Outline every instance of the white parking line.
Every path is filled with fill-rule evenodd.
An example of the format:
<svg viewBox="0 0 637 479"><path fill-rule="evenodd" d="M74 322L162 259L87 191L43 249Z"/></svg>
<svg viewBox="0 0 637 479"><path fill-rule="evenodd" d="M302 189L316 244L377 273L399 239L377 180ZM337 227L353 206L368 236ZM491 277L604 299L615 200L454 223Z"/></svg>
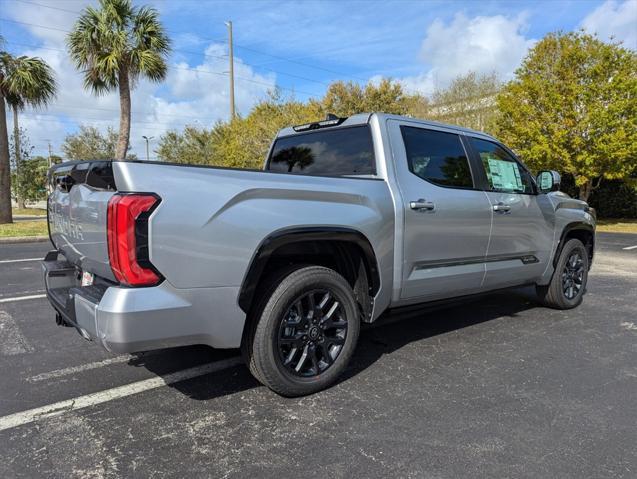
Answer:
<svg viewBox="0 0 637 479"><path fill-rule="evenodd" d="M24 259L4 260L0 260L0 264L11 263L25 262L42 261L42 258L26 258L28 259Z"/></svg>
<svg viewBox="0 0 637 479"><path fill-rule="evenodd" d="M85 364L51 371L26 378L26 381L31 382L36 382L60 377L115 364L124 363L132 359L136 359L136 357L129 354L125 354L100 361ZM152 355L157 355L160 351L151 351L143 354L142 358L146 358Z"/></svg>
<svg viewBox="0 0 637 479"><path fill-rule="evenodd" d="M622 248L624 250L630 250L637 249L637 245L633 245L635 246L631 246Z"/></svg>
<svg viewBox="0 0 637 479"><path fill-rule="evenodd" d="M14 297L4 298L0 299L0 303L6 303L10 302L26 300L43 298L46 297L46 294L35 294L37 295L33 295Z"/></svg>
<svg viewBox="0 0 637 479"><path fill-rule="evenodd" d="M12 428L40 420L100 404L113 400L161 387L233 367L243 362L239 356L167 374L162 377L157 377L102 391L82 396L41 407L0 417L0 431Z"/></svg>
<svg viewBox="0 0 637 479"><path fill-rule="evenodd" d="M30 351L31 349L26 339L11 315L3 311L0 311L0 338L3 338L0 342L0 356L21 354Z"/></svg>

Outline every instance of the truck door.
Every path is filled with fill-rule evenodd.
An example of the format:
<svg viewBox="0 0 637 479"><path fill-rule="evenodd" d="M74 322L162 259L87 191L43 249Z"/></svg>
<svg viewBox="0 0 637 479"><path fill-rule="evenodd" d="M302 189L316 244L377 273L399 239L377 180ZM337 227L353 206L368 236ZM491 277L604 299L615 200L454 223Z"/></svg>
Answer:
<svg viewBox="0 0 637 479"><path fill-rule="evenodd" d="M404 206L402 282L400 297L405 303L445 298L480 291L485 273L485 257L489 240L492 210L484 191L478 189L469 155L458 132L454 130L415 122L390 120L388 125L397 179Z"/></svg>
<svg viewBox="0 0 637 479"><path fill-rule="evenodd" d="M486 273L484 287L488 289L517 285L536 280L544 271L552 249L554 229L554 211L546 195L538 195L533 179L524 166L504 147L498 143L475 137L467 137L468 143L477 157L477 162L486 176L486 191L493 213L493 224L487 256Z"/></svg>

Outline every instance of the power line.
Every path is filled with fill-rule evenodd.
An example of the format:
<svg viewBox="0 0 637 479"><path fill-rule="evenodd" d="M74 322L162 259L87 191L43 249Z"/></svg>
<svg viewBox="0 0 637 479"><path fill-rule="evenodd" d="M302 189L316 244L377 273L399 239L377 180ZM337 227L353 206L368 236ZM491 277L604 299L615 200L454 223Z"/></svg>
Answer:
<svg viewBox="0 0 637 479"><path fill-rule="evenodd" d="M246 46L235 44L236 47L278 60L332 73L341 76L358 80L365 82L369 80L344 73L336 70L330 69L269 53ZM280 75L286 76L324 85L329 87L330 83L302 76L280 71L270 68L241 61L244 65L271 71ZM9 19L0 18L0 20L34 27L69 33L68 30ZM15 0L23 3L45 8L62 11L79 15L81 12L51 6L25 0ZM218 72L196 68L190 68L173 66L174 69L191 71L201 73L227 76L229 72ZM207 58L226 58L227 56L214 55L203 52L196 52L187 50L175 49L172 51L197 55L201 55ZM314 96L316 94L292 88L285 87L274 85L278 88L295 93L299 93L310 96ZM268 86L272 84L249 78L236 76L237 80ZM421 95L422 93L414 89L408 89L403 84L403 90L407 93ZM64 52L66 50L47 47L42 47L32 46L32 48L39 48ZM203 39L221 43L227 43L226 39ZM179 34L185 33L168 29L165 31ZM15 42L8 42L6 43L19 44ZM333 49L330 51L336 51L339 49Z"/></svg>
<svg viewBox="0 0 637 479"><path fill-rule="evenodd" d="M25 0L13 0L20 3L28 4L44 8L61 11L68 13L72 13L79 16L84 12L82 11L78 11L60 8L61 7L55 7L48 5L38 3ZM224 43L228 41L224 38L214 39L207 38L206 40L217 42L222 42ZM170 29L164 29L168 33L173 33L180 34L184 32L182 32Z"/></svg>
<svg viewBox="0 0 637 479"><path fill-rule="evenodd" d="M37 119L43 121L47 118L39 118L43 116L46 117L51 117L55 119L50 121L57 120L61 122L73 122L77 123L77 120L61 117L58 115L51 113L22 112L20 115L25 115L37 118ZM171 125L173 123L158 121L131 120L131 124L138 124L156 125L166 126ZM113 118L112 119L106 118L99 118L83 116L78 118L89 121L108 122L117 122L120 120ZM183 122L187 124L187 122Z"/></svg>
<svg viewBox="0 0 637 479"><path fill-rule="evenodd" d="M339 75L343 75L342 72L317 66L279 56L267 53L248 47L242 46L237 44L236 46L241 49L250 51L267 56L283 61L296 64L301 65L331 73ZM355 76L351 75L344 75L345 76L354 79L366 82L369 80L367 79L359 78Z"/></svg>
<svg viewBox="0 0 637 479"><path fill-rule="evenodd" d="M35 114L26 112L21 114L22 115L36 119L39 122L55 123L74 126L84 123L93 124L102 124L105 126L117 127L117 120L111 119L96 119L84 117L79 121L75 119L65 118L59 118L49 114L49 118L42 118ZM142 126L139 121L131 121L133 131L140 131L157 133L161 129L170 130L182 128L189 126L197 126L190 123L176 124L157 122L142 122Z"/></svg>
<svg viewBox="0 0 637 479"><path fill-rule="evenodd" d="M15 20L3 18L0 18L0 21L4 21L7 22L20 24L34 27L63 32L65 33L69 33L69 31L62 29L58 28L39 25Z"/></svg>
<svg viewBox="0 0 637 479"><path fill-rule="evenodd" d="M333 70L327 69L303 62L299 62L300 59L308 57L292 58L286 58L275 55L243 45L235 44L236 47L273 58L278 61L293 63L339 75L366 82L369 79L357 77ZM81 15L82 11L70 10L66 9L29 1L25 0L13 0L18 2L59 11ZM337 48L331 48L327 50L322 50L318 53L328 53L346 50L350 47L341 47ZM222 38L213 39L199 37L203 40L221 43L228 43L228 39ZM285 73L265 67L262 64L250 65L256 67L275 72L285 75ZM195 54L201 54L200 52L196 52L178 49L174 49L174 51ZM166 32L180 34L184 33L177 30L172 30L166 29ZM302 77L296 77L309 81L316 81L328 85L330 84ZM378 40L370 43L378 43L383 40ZM272 61L263 63L270 63Z"/></svg>
<svg viewBox="0 0 637 479"><path fill-rule="evenodd" d="M265 52L261 50L255 49L250 46L241 45L235 43L235 47L251 51L255 53L273 58L278 61L283 61L297 64L311 68L325 71L365 82L369 79L358 77L331 69L328 69L304 62L299 62L300 58L287 58ZM81 15L83 11L75 11L29 1L25 0L13 0L18 2L65 12ZM227 39L223 38L211 39L213 38L199 37L203 40L222 43L228 43ZM326 53L350 49L348 45L347 47L341 47L320 51L320 53ZM378 39L372 42L360 43L358 45L379 43L385 40ZM175 30L165 29L169 33L181 34L185 32ZM187 53L197 53L184 50L179 50L175 49L174 51L179 51ZM277 71L258 65L252 65L273 71Z"/></svg>
<svg viewBox="0 0 637 479"><path fill-rule="evenodd" d="M47 8L65 12L69 13L78 14L78 16L81 12L66 9L58 7L51 7L53 6L38 3L24 0L13 0L20 3L28 4L44 8Z"/></svg>
<svg viewBox="0 0 637 479"><path fill-rule="evenodd" d="M171 68L178 70L185 70L209 74L227 76L228 72L217 72L196 68L190 68L174 66ZM308 92L296 89L296 88L285 87L278 85L274 85L274 87L284 90L303 94L314 97L315 93ZM236 76L234 78L252 83L259 84L271 87L272 85L268 83L240 76ZM68 33L68 31L51 27L49 27L10 20L9 21L41 28L51 29ZM48 47L33 47L36 48L41 48L53 51L67 52L63 49L54 48ZM5 19L0 17L0 21L8 21ZM8 41L7 41L7 43L17 43Z"/></svg>
<svg viewBox="0 0 637 479"><path fill-rule="evenodd" d="M244 65L269 71L281 75L327 86L330 86L330 83L303 76L298 75L285 72L247 62L241 59L240 62ZM214 58L226 60L229 55L214 55L203 52L199 52L188 50L174 49L171 51L182 53L186 53L207 58ZM47 47L11 41L5 41L5 43L29 48L49 50L53 51L66 52L66 50L57 48Z"/></svg>
<svg viewBox="0 0 637 479"><path fill-rule="evenodd" d="M280 61L283 61L327 72L348 78L354 79L365 82L369 80L338 71L299 61L294 59L290 59L258 50L253 48L235 43L235 47L255 53L273 58ZM68 33L68 30L29 23L10 19L0 18L0 20L29 26L37 28L41 28ZM227 43L227 39L217 39L203 38L203 40L211 41L221 43ZM174 49L174 51L186 53L200 54L200 53L184 50ZM286 75L286 73L265 67L260 68ZM180 34L185 32L165 30L169 32ZM59 9L56 7L45 6L46 8ZM310 81L316 81L304 77L303 79ZM35 4L36 3L23 1L23 3ZM75 12L79 14L81 12Z"/></svg>
<svg viewBox="0 0 637 479"><path fill-rule="evenodd" d="M77 126L78 122L73 120L67 119L37 118L37 122L59 123L72 126ZM130 131L139 132L159 133L159 128L154 128L150 126L133 126ZM180 125L158 124L158 126L165 127L166 131L182 128L193 125L186 124ZM108 122L112 122L114 120L94 120L85 122L90 124L99 123L104 125L102 126L118 126L112 123L108 124ZM134 124L137 122L131 122Z"/></svg>
<svg viewBox="0 0 637 479"><path fill-rule="evenodd" d="M55 107L62 109L70 109L91 110L112 112L119 113L120 111L119 109L92 107L73 106L69 105L56 103ZM160 116L188 119L192 118L192 115L178 115L166 113L162 113ZM136 115L146 116L151 114L150 112L132 111L131 110L131 114ZM216 121L219 117L205 117L197 116L197 120L207 120Z"/></svg>

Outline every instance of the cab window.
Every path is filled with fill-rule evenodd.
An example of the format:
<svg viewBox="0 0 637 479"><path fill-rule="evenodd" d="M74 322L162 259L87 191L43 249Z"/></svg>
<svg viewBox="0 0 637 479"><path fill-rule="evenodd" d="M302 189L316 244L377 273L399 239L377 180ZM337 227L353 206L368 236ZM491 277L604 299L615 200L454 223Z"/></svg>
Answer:
<svg viewBox="0 0 637 479"><path fill-rule="evenodd" d="M484 167L489 185L491 191L514 193L534 194L535 191L531 177L527 170L520 165L517 160L500 145L496 143L489 141L471 137L470 142L479 155L481 162Z"/></svg>
<svg viewBox="0 0 637 479"><path fill-rule="evenodd" d="M425 180L440 186L459 188L473 188L474 186L467 156L458 135L444 132L414 127L401 126L401 132L405 146L409 170L414 174Z"/></svg>
<svg viewBox="0 0 637 479"><path fill-rule="evenodd" d="M374 175L376 171L371 132L368 125L349 127L298 134L277 139L272 149L266 169L273 172L310 175L339 176Z"/></svg>

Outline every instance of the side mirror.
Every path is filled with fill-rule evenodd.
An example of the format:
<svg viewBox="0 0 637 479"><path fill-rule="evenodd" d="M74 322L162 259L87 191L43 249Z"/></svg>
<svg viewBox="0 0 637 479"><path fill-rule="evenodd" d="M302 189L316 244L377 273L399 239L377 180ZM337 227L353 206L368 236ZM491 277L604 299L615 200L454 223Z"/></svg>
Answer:
<svg viewBox="0 0 637 479"><path fill-rule="evenodd" d="M537 184L539 189L541 193L548 193L554 191L559 191L561 182L561 177L559 173L553 170L541 171L537 176Z"/></svg>

